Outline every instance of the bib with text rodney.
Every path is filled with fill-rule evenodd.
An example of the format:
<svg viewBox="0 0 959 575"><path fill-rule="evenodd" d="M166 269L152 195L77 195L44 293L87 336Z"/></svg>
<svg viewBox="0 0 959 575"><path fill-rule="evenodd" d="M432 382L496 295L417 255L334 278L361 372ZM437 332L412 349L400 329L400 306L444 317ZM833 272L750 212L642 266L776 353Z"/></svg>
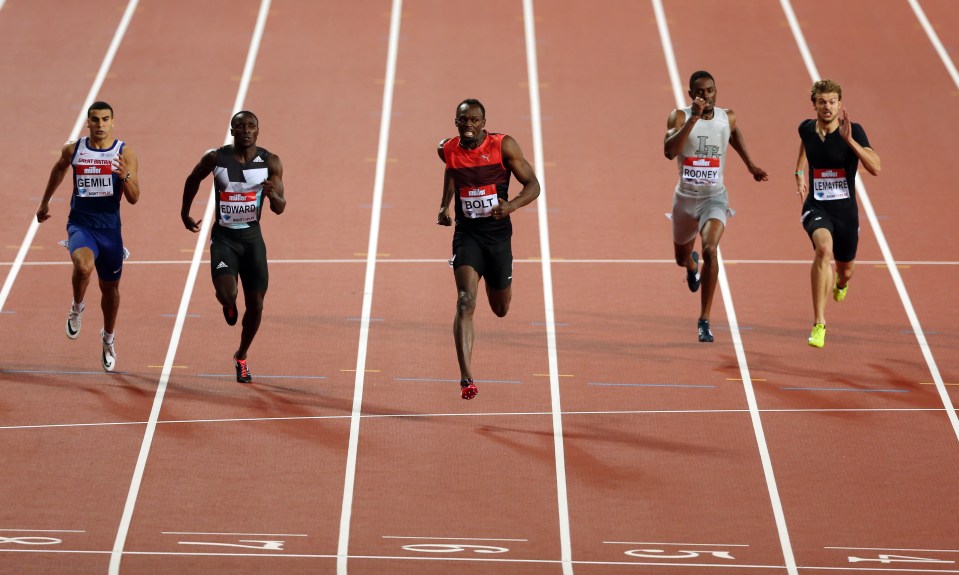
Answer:
<svg viewBox="0 0 959 575"><path fill-rule="evenodd" d="M683 162L681 177L686 184L701 186L705 185L714 186L721 183L720 168L720 159L715 157L704 158L702 157L686 157Z"/></svg>

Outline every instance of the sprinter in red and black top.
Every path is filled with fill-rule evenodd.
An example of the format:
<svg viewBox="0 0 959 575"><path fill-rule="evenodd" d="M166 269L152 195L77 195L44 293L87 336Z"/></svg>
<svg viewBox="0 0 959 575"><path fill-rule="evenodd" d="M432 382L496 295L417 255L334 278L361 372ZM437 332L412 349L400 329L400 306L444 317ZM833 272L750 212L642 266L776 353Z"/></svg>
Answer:
<svg viewBox="0 0 959 575"><path fill-rule="evenodd" d="M534 200L540 194L540 185L532 167L524 157L519 145L511 136L486 131L485 107L476 99L466 99L458 105L453 120L460 136L443 140L438 147L438 156L446 164L442 200L436 224L450 227L449 203L456 196L454 211L456 224L453 238L451 263L458 294L453 329L458 361L461 373L461 398L470 400L478 393L471 371L471 355L474 331L473 320L480 276L485 278L487 297L492 310L500 318L507 314L511 299L512 266L510 213ZM511 202L508 197L510 173L524 186Z"/></svg>

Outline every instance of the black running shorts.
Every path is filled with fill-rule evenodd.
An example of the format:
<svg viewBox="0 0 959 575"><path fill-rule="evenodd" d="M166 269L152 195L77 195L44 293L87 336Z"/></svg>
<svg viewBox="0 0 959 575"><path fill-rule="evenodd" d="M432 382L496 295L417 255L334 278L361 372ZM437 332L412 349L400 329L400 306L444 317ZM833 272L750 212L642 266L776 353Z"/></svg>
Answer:
<svg viewBox="0 0 959 575"><path fill-rule="evenodd" d="M843 262L850 262L855 260L858 246L859 230L858 211L853 210L846 214L836 214L828 212L817 206L813 205L803 207L802 222L804 228L811 239L814 232L819 229L827 229L831 234L833 242L833 255L836 261Z"/></svg>
<svg viewBox="0 0 959 575"><path fill-rule="evenodd" d="M512 263L511 242L509 238L493 244L481 243L475 238L467 234L454 234L452 250L453 257L450 261L451 266L455 269L460 266L467 265L473 268L479 276L485 278L487 286L493 289L506 289L511 285L512 275Z"/></svg>
<svg viewBox="0 0 959 575"><path fill-rule="evenodd" d="M210 247L211 263L211 273L213 278L226 274L238 275L245 291L267 292L269 278L266 248L259 227L238 230L226 229L216 230L211 239Z"/></svg>

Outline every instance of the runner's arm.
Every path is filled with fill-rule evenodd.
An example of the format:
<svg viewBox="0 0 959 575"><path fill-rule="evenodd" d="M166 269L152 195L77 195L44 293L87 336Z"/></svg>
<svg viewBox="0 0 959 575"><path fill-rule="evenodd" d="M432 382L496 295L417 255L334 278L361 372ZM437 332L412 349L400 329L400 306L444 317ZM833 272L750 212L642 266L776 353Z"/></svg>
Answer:
<svg viewBox="0 0 959 575"><path fill-rule="evenodd" d="M122 152L118 157L113 171L117 173L121 180L121 185L124 196L130 204L135 204L139 200L140 194L140 190L138 182L138 158L134 151L127 145L125 145Z"/></svg>
<svg viewBox="0 0 959 575"><path fill-rule="evenodd" d="M854 151L867 171L874 176L878 176L881 170L881 163L879 155L870 147L862 145L856 138L857 132L862 137L864 142L868 142L865 136L865 133L860 124L853 124L848 115L847 110L843 108L840 120L840 134L846 142Z"/></svg>
<svg viewBox="0 0 959 575"><path fill-rule="evenodd" d="M795 172L797 185L797 193L800 197L801 204L803 203L808 190L808 180L805 174L805 172L807 165L807 161L804 144L801 140L799 149L799 153Z"/></svg>
<svg viewBox="0 0 959 575"><path fill-rule="evenodd" d="M510 213L530 203L539 196L541 189L540 184L533 168L524 157L521 149L517 142L510 136L504 136L502 143L502 150L503 164L523 186L522 190L511 200L493 207L492 212L493 219L500 219L505 217Z"/></svg>
<svg viewBox="0 0 959 575"><path fill-rule="evenodd" d="M444 173L443 191L440 209L436 222L438 225L449 226L452 224L452 219L449 213L449 205L455 193L455 186L449 168Z"/></svg>
<svg viewBox="0 0 959 575"><path fill-rule="evenodd" d="M66 173L72 162L72 156L76 142L68 141L62 148L60 156L51 170L47 185L36 213L38 223L41 223L49 219L49 202L57 188L61 183Z"/></svg>
<svg viewBox="0 0 959 575"><path fill-rule="evenodd" d="M739 155L746 165L747 169L753 177L755 181L759 182L768 180L768 176L766 172L754 164L749 156L742 133L736 125L734 112L731 109L726 111L729 119L731 131L729 143Z"/></svg>
<svg viewBox="0 0 959 575"><path fill-rule="evenodd" d="M212 172L216 162L216 151L212 149L203 155L198 163L187 177L185 182L181 208L181 219L185 227L189 230L195 233L199 231L202 220L194 221L190 214L190 210L194 199L199 190L199 186L203 179L208 176Z"/></svg>
<svg viewBox="0 0 959 575"><path fill-rule="evenodd" d="M666 158L672 160L679 154L691 131L700 117L700 115L692 115L688 118L683 110L675 109L670 113L667 123L667 130L664 142L664 153Z"/></svg>
<svg viewBox="0 0 959 575"><path fill-rule="evenodd" d="M282 164L278 156L271 153L267 161L269 172L268 178L263 185L263 192L270 201L270 207L271 211L278 215L284 212L286 205L286 199L284 193L285 188L282 180L283 172Z"/></svg>

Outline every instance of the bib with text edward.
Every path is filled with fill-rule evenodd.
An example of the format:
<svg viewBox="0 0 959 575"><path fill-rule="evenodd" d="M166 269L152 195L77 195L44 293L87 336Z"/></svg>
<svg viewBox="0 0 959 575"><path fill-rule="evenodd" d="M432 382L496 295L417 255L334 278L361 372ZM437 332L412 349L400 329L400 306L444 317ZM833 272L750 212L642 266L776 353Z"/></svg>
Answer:
<svg viewBox="0 0 959 575"><path fill-rule="evenodd" d="M496 187L493 183L482 187L462 187L459 192L462 210L464 215L468 218L479 218L491 216L493 207L499 204Z"/></svg>
<svg viewBox="0 0 959 575"><path fill-rule="evenodd" d="M688 184L700 186L705 185L717 185L722 183L721 174L720 158L716 157L686 157L683 162L681 176L683 181Z"/></svg>
<svg viewBox="0 0 959 575"><path fill-rule="evenodd" d="M257 220L257 191L253 191L239 192L226 190L219 192L220 221L227 224L232 223L249 223Z"/></svg>
<svg viewBox="0 0 959 575"><path fill-rule="evenodd" d="M851 198L847 179L846 178L845 169L813 169L813 187L812 192L817 200L825 201L845 199Z"/></svg>

